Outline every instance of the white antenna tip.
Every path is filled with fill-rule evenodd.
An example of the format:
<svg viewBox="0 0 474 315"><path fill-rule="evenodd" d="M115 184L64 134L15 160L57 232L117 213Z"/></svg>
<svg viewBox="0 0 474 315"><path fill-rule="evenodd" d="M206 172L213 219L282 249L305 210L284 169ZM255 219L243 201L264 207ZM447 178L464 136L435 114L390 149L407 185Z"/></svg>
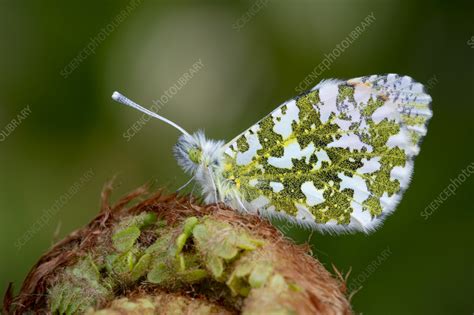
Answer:
<svg viewBox="0 0 474 315"><path fill-rule="evenodd" d="M172 126L179 130L182 133L186 135L190 134L181 127L175 123L141 106L135 103L120 93L116 91L112 93L112 99L118 102L136 109L152 117L159 119Z"/></svg>
<svg viewBox="0 0 474 315"><path fill-rule="evenodd" d="M118 101L119 101L119 99L123 97L123 95L116 91L114 93L113 91L112 98L113 100Z"/></svg>

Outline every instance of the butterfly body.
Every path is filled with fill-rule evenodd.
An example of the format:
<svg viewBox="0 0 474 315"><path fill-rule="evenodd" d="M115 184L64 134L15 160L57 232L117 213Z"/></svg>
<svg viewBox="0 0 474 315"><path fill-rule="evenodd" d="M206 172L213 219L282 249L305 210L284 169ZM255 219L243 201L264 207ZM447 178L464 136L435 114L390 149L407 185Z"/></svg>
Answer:
<svg viewBox="0 0 474 315"><path fill-rule="evenodd" d="M413 81L410 77L390 74L382 76L377 75L346 80L333 80L323 81L311 90L285 102L268 115L228 143L206 139L203 133L183 134L173 150L180 166L195 179L202 189L206 203L222 202L243 212L256 213L265 217L278 217L302 226L321 231L343 233L359 231L370 232L376 229L395 208L408 185L413 171L413 159L419 152L419 144L426 131L427 122L432 115L430 107L431 97L425 93L422 84Z"/></svg>

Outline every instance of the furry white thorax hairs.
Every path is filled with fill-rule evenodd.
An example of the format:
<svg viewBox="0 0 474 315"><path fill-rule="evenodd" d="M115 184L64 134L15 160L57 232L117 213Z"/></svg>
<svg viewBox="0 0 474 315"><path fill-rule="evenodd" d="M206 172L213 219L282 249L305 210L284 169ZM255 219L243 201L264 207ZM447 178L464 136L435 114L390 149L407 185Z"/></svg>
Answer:
<svg viewBox="0 0 474 315"><path fill-rule="evenodd" d="M207 204L220 201L224 202L227 196L225 181L222 176L223 162L224 141L219 141L207 139L202 130L190 135L182 134L174 148L174 155L178 163L184 171L194 177L201 187ZM191 158L193 153L196 154L197 158Z"/></svg>

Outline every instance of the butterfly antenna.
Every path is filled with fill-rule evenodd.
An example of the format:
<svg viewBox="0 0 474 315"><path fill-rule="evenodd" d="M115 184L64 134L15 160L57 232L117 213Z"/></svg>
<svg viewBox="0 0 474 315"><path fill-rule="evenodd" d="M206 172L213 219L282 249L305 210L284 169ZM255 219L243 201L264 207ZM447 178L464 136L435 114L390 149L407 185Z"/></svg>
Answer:
<svg viewBox="0 0 474 315"><path fill-rule="evenodd" d="M190 135L186 130L177 124L141 106L137 104L120 93L116 91L112 94L112 99L118 102L136 109L148 115L156 118L174 127L179 130L182 134L186 135Z"/></svg>
<svg viewBox="0 0 474 315"><path fill-rule="evenodd" d="M177 192L179 192L188 186L195 178L195 176L192 177L192 178L179 188L178 187Z"/></svg>

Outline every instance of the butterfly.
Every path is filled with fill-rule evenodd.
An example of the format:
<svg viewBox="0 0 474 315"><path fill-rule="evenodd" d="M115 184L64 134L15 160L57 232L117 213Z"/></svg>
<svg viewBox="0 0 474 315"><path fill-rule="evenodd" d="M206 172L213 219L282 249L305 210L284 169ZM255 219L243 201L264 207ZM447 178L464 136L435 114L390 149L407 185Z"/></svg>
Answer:
<svg viewBox="0 0 474 315"><path fill-rule="evenodd" d="M324 80L310 90L281 104L272 112L229 142L207 139L202 131L191 134L175 123L139 105L117 92L112 95L113 99L172 125L182 133L173 151L178 163L201 187L205 203L223 203L245 213L253 213L263 217L284 219L299 226L330 233L372 232L393 212L409 184L413 171L413 162L420 150L420 143L427 131L427 124L432 115L430 104L432 99L425 91L423 85L406 76L389 74L367 76L346 80Z"/></svg>

